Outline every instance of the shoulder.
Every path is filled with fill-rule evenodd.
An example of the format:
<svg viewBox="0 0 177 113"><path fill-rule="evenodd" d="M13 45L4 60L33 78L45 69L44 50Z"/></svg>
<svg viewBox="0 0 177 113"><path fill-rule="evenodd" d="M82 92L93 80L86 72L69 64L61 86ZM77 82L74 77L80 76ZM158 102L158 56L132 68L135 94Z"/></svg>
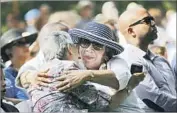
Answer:
<svg viewBox="0 0 177 113"><path fill-rule="evenodd" d="M3 71L6 72L12 72L13 71L12 67L9 66L9 67L4 68Z"/></svg>
<svg viewBox="0 0 177 113"><path fill-rule="evenodd" d="M5 78L11 78L11 79L15 77L13 76L16 76L18 72L16 71L11 67L8 67L3 70L5 75Z"/></svg>
<svg viewBox="0 0 177 113"><path fill-rule="evenodd" d="M171 67L168 61L164 58L160 56L155 56L153 60L153 64L156 66L160 66L164 67L168 68L167 67L171 68Z"/></svg>
<svg viewBox="0 0 177 113"><path fill-rule="evenodd" d="M129 76L130 72L130 69L126 61L118 56L115 56L111 59L110 60L107 64L107 69L109 69L113 71L115 73L119 73L119 75L122 74L128 74Z"/></svg>
<svg viewBox="0 0 177 113"><path fill-rule="evenodd" d="M114 56L109 60L107 64L110 65L118 65L116 66L120 65L124 65L127 66L128 65L126 61L120 57L116 55L117 56Z"/></svg>
<svg viewBox="0 0 177 113"><path fill-rule="evenodd" d="M22 66L19 71L19 73L20 73L25 70L38 70L41 66L41 65L45 63L45 62L42 52L39 52L36 57L35 57L28 61L23 65Z"/></svg>

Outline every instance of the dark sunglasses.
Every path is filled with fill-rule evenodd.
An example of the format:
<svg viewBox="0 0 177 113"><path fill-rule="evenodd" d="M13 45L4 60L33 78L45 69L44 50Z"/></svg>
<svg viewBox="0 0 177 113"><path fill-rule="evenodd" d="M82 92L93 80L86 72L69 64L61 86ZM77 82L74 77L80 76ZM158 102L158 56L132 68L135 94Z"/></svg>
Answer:
<svg viewBox="0 0 177 113"><path fill-rule="evenodd" d="M16 41L11 44L14 46L24 46L28 44L27 42L23 41Z"/></svg>
<svg viewBox="0 0 177 113"><path fill-rule="evenodd" d="M79 44L82 48L88 48L92 43L92 48L93 46L94 50L100 51L98 50L103 50L104 49L104 45L102 45L98 43L89 41L89 40L84 39L80 39Z"/></svg>
<svg viewBox="0 0 177 113"><path fill-rule="evenodd" d="M129 26L129 27L134 26L138 24L143 24L144 23L152 25L152 21L154 21L154 18L152 16L148 16L146 17L142 18L144 19L139 20L136 22L130 25Z"/></svg>

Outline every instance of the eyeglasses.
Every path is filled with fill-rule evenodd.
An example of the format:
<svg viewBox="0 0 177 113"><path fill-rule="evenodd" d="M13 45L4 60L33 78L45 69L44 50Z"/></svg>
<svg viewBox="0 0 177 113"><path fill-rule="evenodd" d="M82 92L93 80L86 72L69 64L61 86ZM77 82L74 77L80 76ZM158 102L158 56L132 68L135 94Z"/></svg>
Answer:
<svg viewBox="0 0 177 113"><path fill-rule="evenodd" d="M15 46L17 46L21 47L22 46L26 46L28 43L24 41L15 41L15 43L14 41L12 45Z"/></svg>
<svg viewBox="0 0 177 113"><path fill-rule="evenodd" d="M104 49L105 47L105 46L95 42L91 42L91 41L85 39L81 39L79 42L79 45L83 48L88 48L92 43L92 47L95 48L93 49L99 51Z"/></svg>
<svg viewBox="0 0 177 113"><path fill-rule="evenodd" d="M139 20L136 22L130 25L129 26L129 27L134 26L138 24L142 24L145 23L151 25L151 26L155 24L152 24L152 21L154 21L154 18L152 16L148 16L146 17L142 18L144 19Z"/></svg>

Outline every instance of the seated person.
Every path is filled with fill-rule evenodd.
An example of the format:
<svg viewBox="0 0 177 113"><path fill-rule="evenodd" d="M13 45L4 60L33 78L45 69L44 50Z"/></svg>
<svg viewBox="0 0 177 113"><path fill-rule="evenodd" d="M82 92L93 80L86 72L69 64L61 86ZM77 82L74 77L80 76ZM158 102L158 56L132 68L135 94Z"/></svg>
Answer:
<svg viewBox="0 0 177 113"><path fill-rule="evenodd" d="M4 33L0 39L0 43L1 55L4 62L9 61L11 62L11 65L10 65L3 70L5 74L6 88L6 92L5 99L10 101L16 104L24 100L28 99L26 92L20 89L15 86L15 79L18 73L19 68L30 58L29 48L28 45L34 41L36 37L36 33L29 34L20 29L13 28L15 29L11 29Z"/></svg>

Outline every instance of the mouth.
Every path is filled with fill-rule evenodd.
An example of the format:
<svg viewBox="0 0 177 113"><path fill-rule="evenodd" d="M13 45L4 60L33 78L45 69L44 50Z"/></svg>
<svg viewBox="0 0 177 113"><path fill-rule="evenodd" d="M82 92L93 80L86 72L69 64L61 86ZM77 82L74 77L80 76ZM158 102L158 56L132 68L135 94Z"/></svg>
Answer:
<svg viewBox="0 0 177 113"><path fill-rule="evenodd" d="M84 56L83 59L86 60L93 60L93 57L88 56Z"/></svg>

